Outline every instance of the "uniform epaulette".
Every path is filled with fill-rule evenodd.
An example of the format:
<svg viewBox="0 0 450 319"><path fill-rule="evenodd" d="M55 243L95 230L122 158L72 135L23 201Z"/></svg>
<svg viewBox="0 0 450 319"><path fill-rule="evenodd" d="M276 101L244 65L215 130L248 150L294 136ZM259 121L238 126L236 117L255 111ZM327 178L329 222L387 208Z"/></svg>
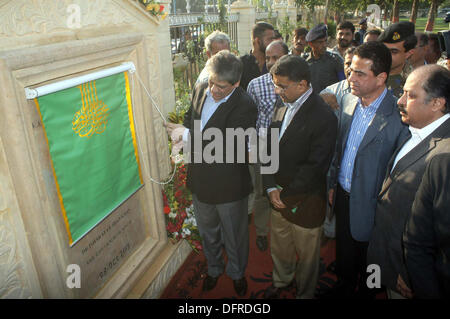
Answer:
<svg viewBox="0 0 450 319"><path fill-rule="evenodd" d="M340 62L340 58L341 59L336 53L329 51L324 52L327 53L333 58L339 62Z"/></svg>

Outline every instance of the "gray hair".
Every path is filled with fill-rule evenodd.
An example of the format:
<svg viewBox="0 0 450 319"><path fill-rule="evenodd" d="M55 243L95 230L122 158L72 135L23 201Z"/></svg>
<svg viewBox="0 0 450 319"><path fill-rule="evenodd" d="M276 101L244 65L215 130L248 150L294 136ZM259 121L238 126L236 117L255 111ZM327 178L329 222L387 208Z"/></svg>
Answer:
<svg viewBox="0 0 450 319"><path fill-rule="evenodd" d="M205 46L207 51L211 52L212 48L212 44L215 42L224 43L228 43L226 44L230 45L230 39L228 35L227 34L220 31L216 30L206 37L205 42Z"/></svg>
<svg viewBox="0 0 450 319"><path fill-rule="evenodd" d="M209 78L215 78L219 81L225 81L233 85L239 81L241 77L243 69L243 65L240 59L228 50L222 50L208 60L206 66L207 70L209 74Z"/></svg>

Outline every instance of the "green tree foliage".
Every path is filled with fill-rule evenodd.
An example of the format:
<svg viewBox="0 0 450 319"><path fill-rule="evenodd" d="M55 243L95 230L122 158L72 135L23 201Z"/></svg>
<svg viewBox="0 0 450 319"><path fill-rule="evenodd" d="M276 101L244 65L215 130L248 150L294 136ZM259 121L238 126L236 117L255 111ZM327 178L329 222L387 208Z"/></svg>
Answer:
<svg viewBox="0 0 450 319"><path fill-rule="evenodd" d="M425 29L425 31L429 31L429 32L433 31L435 20L437 13L437 8L442 4L443 0L430 0L429 2L431 5L428 16L428 20Z"/></svg>
<svg viewBox="0 0 450 319"><path fill-rule="evenodd" d="M291 34L293 31L295 26L290 23L289 18L290 17L286 16L283 22L278 21L278 27L279 31L284 39L288 39Z"/></svg>

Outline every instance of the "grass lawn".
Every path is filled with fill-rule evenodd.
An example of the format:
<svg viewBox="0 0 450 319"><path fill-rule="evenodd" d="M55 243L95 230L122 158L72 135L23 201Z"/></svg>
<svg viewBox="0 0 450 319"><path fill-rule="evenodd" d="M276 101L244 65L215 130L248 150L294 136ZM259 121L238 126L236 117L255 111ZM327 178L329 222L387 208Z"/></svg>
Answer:
<svg viewBox="0 0 450 319"><path fill-rule="evenodd" d="M449 24L444 22L444 18L436 18L433 30L433 33L437 33L439 31L444 31L449 30ZM416 31L420 32L424 31L427 22L427 18L423 18L417 18L416 23ZM404 21L409 21L409 19L407 18L402 18L399 20Z"/></svg>

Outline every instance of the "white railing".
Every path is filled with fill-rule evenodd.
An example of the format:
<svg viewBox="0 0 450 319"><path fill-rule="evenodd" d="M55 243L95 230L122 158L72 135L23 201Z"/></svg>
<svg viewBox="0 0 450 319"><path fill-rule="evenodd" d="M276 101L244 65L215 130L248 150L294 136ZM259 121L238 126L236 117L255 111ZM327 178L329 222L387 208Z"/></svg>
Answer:
<svg viewBox="0 0 450 319"><path fill-rule="evenodd" d="M208 23L216 23L220 22L219 15L217 14L210 14L206 15L198 14L181 14L177 15L169 15L169 26L175 26L190 25L197 24L201 22ZM239 14L233 14L225 16L227 22L239 22Z"/></svg>
<svg viewBox="0 0 450 319"><path fill-rule="evenodd" d="M269 12L265 11L265 12L260 11L262 12L256 12L255 20L260 20L269 19ZM278 12L276 11L272 11L270 18L277 18L278 14Z"/></svg>
<svg viewBox="0 0 450 319"><path fill-rule="evenodd" d="M267 19L269 16L269 12L256 12L256 20L258 20Z"/></svg>

